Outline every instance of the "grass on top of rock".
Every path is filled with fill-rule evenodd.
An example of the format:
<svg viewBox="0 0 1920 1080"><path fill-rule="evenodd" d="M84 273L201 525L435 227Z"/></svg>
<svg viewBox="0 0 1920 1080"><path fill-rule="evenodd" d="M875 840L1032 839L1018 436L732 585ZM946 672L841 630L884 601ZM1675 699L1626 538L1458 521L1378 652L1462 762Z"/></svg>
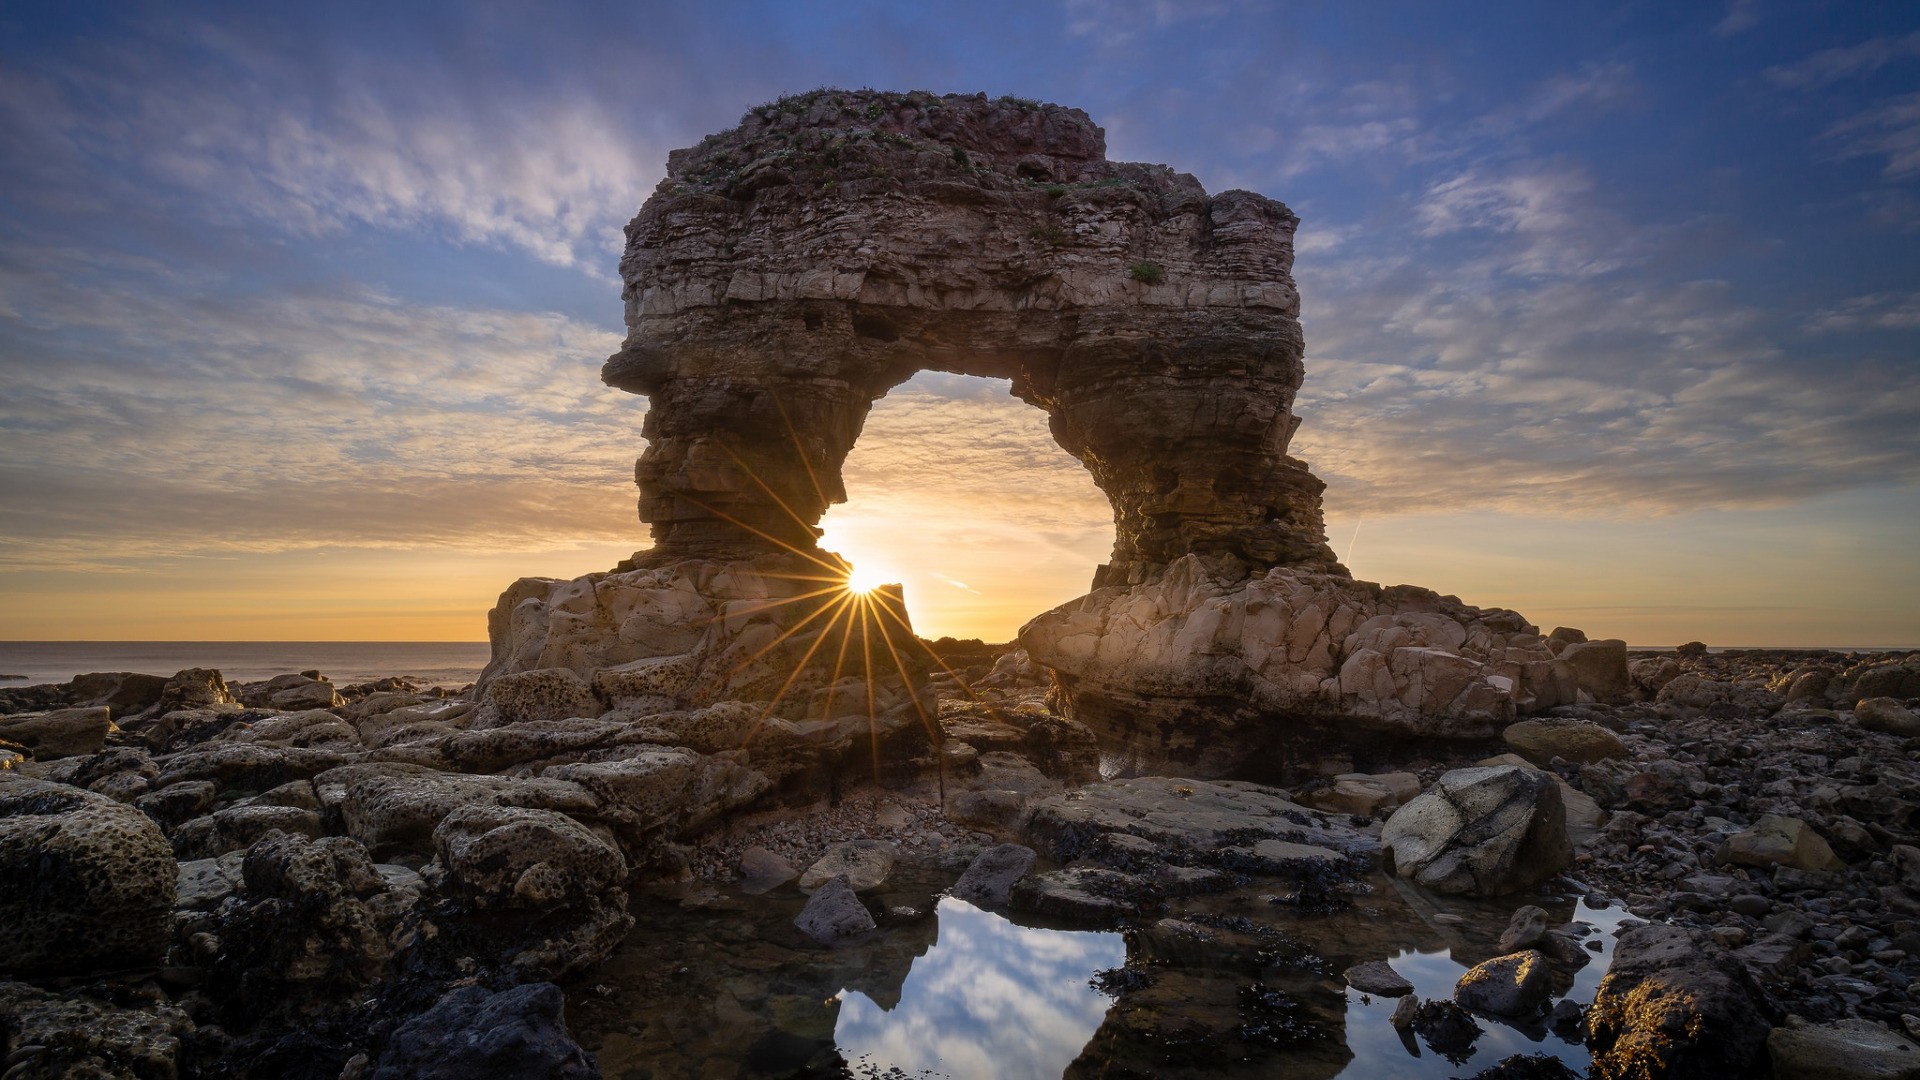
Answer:
<svg viewBox="0 0 1920 1080"><path fill-rule="evenodd" d="M1157 264L1145 261L1131 263L1128 268L1130 276L1136 281L1151 285L1160 283L1164 277L1164 269Z"/></svg>

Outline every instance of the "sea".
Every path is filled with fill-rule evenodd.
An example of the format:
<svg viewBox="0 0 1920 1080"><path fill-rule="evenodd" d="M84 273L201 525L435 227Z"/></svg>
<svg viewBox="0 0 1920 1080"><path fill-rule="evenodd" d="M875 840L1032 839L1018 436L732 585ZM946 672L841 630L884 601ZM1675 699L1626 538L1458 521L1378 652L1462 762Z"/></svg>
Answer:
<svg viewBox="0 0 1920 1080"><path fill-rule="evenodd" d="M217 668L229 683L258 681L280 674L316 669L339 686L399 675L430 685L462 687L475 681L490 656L488 642L208 641L0 641L0 687L65 682L82 673L128 671L167 676L188 668Z"/></svg>

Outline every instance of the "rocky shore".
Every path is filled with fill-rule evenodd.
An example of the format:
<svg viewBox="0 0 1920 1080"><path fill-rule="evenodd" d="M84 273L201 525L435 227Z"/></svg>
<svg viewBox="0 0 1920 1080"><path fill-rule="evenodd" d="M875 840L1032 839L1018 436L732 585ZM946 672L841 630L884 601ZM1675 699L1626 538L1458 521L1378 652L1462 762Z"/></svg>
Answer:
<svg viewBox="0 0 1920 1080"><path fill-rule="evenodd" d="M1913 978L1920 973L1920 654L1643 652L1417 587L1356 581L1326 544L1319 478L1289 453L1304 370L1291 210L1252 191L1213 192L1169 166L1107 161L1103 131L1081 110L1006 97L821 90L772 102L684 151L628 228L621 268L629 334L601 378L650 399L635 480L655 545L601 574L514 581L487 617L492 658L474 686L452 691L392 680L338 687L316 669L233 687L215 670L87 674L62 685L0 687L0 1080L151 1079L853 1076L833 1040L840 990L898 1003L906 973L936 938L942 896L1020 921L1118 932L1127 960L1091 978L1111 1003L1068 1077L1335 1076L1384 1028L1433 1077L1514 1031L1609 1080L1920 1076ZM1008 379L1113 503L1116 545L1084 596L1034 617L1008 647L918 639L899 586L852 590L846 561L818 547L822 514L846 495L840 471L874 400L927 369ZM1556 1056L1522 1052L1476 1068L1480 1079L1569 1076ZM1442 953L1469 969L1448 987L1393 963Z"/></svg>
<svg viewBox="0 0 1920 1080"><path fill-rule="evenodd" d="M337 688L314 671L231 688L212 670L158 677L106 675L1 691L0 910L12 943L0 996L10 1077L597 1075L591 1057L568 1037L554 981L584 985L634 928L628 893L680 881L733 882L812 893L816 940L889 934L906 916L876 898L895 874L944 873L957 895L1069 924L1157 926L1173 902L1253 883L1308 909L1351 906L1366 872L1385 862L1438 913L1457 895L1490 924L1500 898L1543 882L1634 914L1595 1002L1562 1003L1553 1021L1584 1025L1597 1076L1709 1076L1732 1061L1793 1076L1880 1074L1792 1071L1811 1047L1897 1040L1920 1021L1920 854L1913 819L1920 782L1920 655L1689 651L1630 655L1628 683L1610 700L1568 704L1441 756L1416 743L1372 773L1338 760L1291 787L1155 778L1101 781L1092 733L1047 711L1044 675L1015 651L942 676L938 759L788 792L770 806L723 755L580 735L588 720L478 728L475 701L390 680ZM1587 960L1569 928L1530 924L1523 907L1495 951L1520 973L1475 967L1455 998L1481 1017L1514 1010L1471 988L1499 978L1522 986L1528 948L1555 965ZM527 1031L508 1053L438 1062L432 1041L507 1009ZM1738 1014L1721 1045L1674 1038L1677 1022ZM1408 1013L1409 1031L1442 1030L1447 1014L1431 1001ZM1658 992L1664 978L1684 990L1681 1006Z"/></svg>

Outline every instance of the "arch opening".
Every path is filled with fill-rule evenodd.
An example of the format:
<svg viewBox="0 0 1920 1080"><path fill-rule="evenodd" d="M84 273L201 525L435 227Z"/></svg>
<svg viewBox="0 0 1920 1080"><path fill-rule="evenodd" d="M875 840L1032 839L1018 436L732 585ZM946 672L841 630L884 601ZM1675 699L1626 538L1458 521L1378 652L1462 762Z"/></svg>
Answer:
<svg viewBox="0 0 1920 1080"><path fill-rule="evenodd" d="M1013 397L1009 379L921 371L874 403L856 445L841 468L848 500L827 510L819 545L853 564L852 586L903 583L913 625L921 636L1010 641L1022 622L1081 593L1094 567L1107 560L1114 538L1111 506L1084 466L1056 443L1046 413Z"/></svg>

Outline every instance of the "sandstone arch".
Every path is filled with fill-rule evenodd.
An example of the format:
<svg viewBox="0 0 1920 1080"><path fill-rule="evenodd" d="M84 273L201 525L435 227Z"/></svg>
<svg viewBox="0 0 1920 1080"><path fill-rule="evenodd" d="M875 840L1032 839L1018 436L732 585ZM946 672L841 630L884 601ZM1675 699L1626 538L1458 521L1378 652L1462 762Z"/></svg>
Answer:
<svg viewBox="0 0 1920 1080"><path fill-rule="evenodd" d="M1319 480L1285 451L1299 420L1290 411L1303 374L1297 292L1291 278L1295 216L1282 204L1246 191L1209 196L1195 179L1160 166L1105 161L1103 132L1078 110L999 98L826 91L758 108L736 128L670 157L669 174L629 226L621 269L630 335L602 372L608 384L651 397L636 476L656 547L643 560L746 556L784 546L812 548L826 506L845 499L839 472L873 401L921 369L1012 379L1014 394L1046 411L1056 440L1087 467L1114 507L1115 551L1095 584L1141 581L1186 553L1231 554L1258 566L1303 565L1340 572L1324 537Z"/></svg>
<svg viewBox="0 0 1920 1080"><path fill-rule="evenodd" d="M514 723L550 710L606 709L606 723L642 722L639 736L717 753L738 746L775 779L862 745L901 735L902 754L926 761L937 710L897 592L854 618L841 560L816 545L825 508L845 498L840 471L874 400L922 369L1011 379L1015 395L1045 410L1054 439L1085 465L1114 508L1115 548L1086 596L1038 615L1020 630L1020 645L1051 674L1060 711L1093 727L1120 768L1204 777L1284 764L1297 749L1330 742L1378 756L1399 737L1489 739L1520 713L1575 700L1575 670L1523 616L1408 587L1355 582L1325 544L1320 481L1288 454L1304 353L1291 265L1296 218L1283 204L1246 191L1208 195L1194 178L1161 166L1106 161L1102 132L1081 111L1002 97L820 91L756 108L737 127L670 156L668 174L629 226L621 267L629 337L602 370L608 384L650 397L636 479L655 545L605 574L515 582L489 616L494 655L479 684L486 723ZM849 677L842 660L886 655L893 674Z"/></svg>

